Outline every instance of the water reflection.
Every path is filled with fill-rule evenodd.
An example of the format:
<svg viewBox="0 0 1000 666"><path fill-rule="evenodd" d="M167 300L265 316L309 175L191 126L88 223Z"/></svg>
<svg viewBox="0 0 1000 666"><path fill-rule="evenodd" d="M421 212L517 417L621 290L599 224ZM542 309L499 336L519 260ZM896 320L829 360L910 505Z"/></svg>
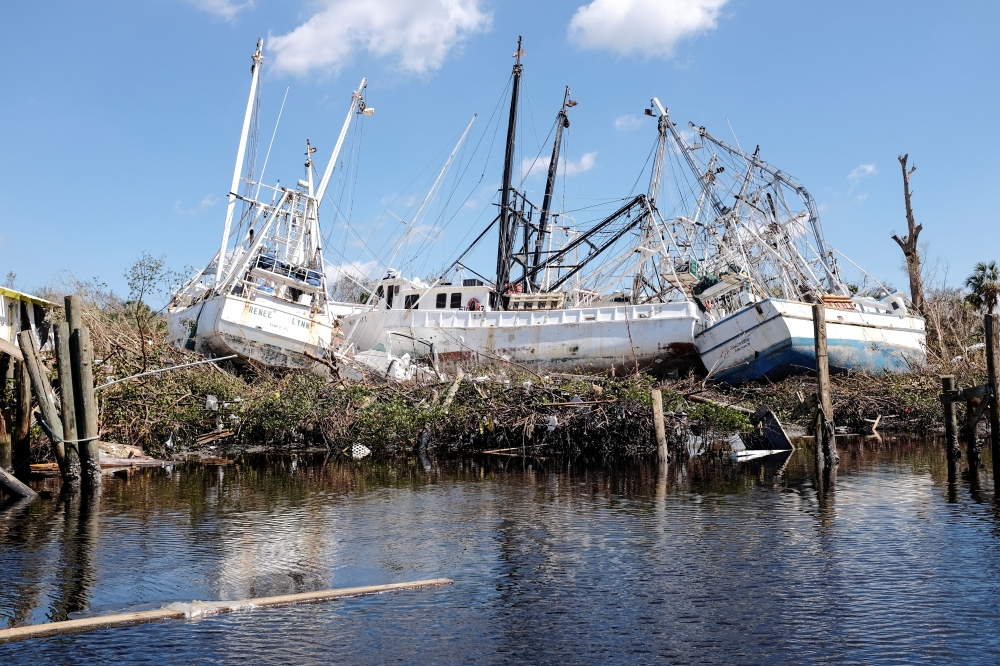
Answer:
<svg viewBox="0 0 1000 666"><path fill-rule="evenodd" d="M71 492L0 509L0 622L12 625L162 605L177 600L227 599L441 576L457 580L452 588L275 612L111 631L0 647L0 662L82 662L104 660L112 644L125 659L139 658L143 645L156 643L158 660L326 661L331 653L350 663L470 661L805 661L836 658L871 661L887 649L906 661L929 653L943 659L995 653L1000 624L993 601L1000 575L1000 513L993 502L988 460L976 479L951 472L939 443L886 438L886 442L840 441L841 464L817 470L813 448L742 463L712 459L596 465L579 461L495 457L453 460L351 461L318 457L248 456L223 466L182 465L107 481L97 509Z"/></svg>

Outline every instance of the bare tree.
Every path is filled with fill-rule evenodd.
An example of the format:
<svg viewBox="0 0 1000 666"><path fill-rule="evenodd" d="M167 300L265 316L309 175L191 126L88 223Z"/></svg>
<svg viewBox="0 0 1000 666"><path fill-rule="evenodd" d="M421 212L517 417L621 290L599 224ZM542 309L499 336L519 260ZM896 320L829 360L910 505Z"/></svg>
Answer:
<svg viewBox="0 0 1000 666"><path fill-rule="evenodd" d="M923 225L916 224L914 218L911 204L910 177L915 170L915 166L907 170L908 153L898 157L901 166L903 178L905 206L908 229L908 234L901 238L894 233L892 237L902 249L906 261L909 278L911 300L918 313L925 314L925 301L921 269L921 260L918 245L918 237Z"/></svg>

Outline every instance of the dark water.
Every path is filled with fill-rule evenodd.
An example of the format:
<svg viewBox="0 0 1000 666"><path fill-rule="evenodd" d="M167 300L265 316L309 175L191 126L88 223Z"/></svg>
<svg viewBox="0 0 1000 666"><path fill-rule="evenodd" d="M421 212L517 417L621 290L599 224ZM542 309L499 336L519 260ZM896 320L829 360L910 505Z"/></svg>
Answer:
<svg viewBox="0 0 1000 666"><path fill-rule="evenodd" d="M0 664L39 663L815 663L1000 662L1000 516L991 478L962 475L952 485L937 442L888 441L880 446L841 443L843 459L835 486L817 484L811 454L805 450L768 465L696 462L672 466L665 477L647 464L590 467L562 462L505 458L441 462L351 463L304 459L247 460L227 467L189 465L106 482L99 511L87 511L76 499L56 493L29 506L0 509L0 627L155 607L177 601L229 599L438 577L454 578L454 586L278 609L268 609L0 645Z"/></svg>

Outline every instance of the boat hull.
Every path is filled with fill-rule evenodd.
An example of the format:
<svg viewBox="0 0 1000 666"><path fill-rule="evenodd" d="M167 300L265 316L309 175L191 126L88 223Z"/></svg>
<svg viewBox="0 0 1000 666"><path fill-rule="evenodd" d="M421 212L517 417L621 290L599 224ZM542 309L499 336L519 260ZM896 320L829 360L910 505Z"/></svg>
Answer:
<svg viewBox="0 0 1000 666"><path fill-rule="evenodd" d="M767 299L744 309L702 330L694 338L705 367L714 378L734 384L765 378L776 380L792 375L815 372L816 363L811 304L773 299ZM829 363L831 373L854 371L876 374L887 372L905 372L924 362L924 320L918 317L867 313L828 307L826 311Z"/></svg>
<svg viewBox="0 0 1000 666"><path fill-rule="evenodd" d="M408 310L375 310L341 319L340 323L346 338L359 351L384 348L388 337L393 354L429 355L428 343L433 343L440 369L445 371L500 362L511 362L540 371L563 372L602 372L615 367L632 369L638 363L641 369L661 374L671 370L684 371L700 367L697 350L692 343L695 325L699 318L696 307L689 302L645 305L526 311Z"/></svg>
<svg viewBox="0 0 1000 666"><path fill-rule="evenodd" d="M243 359L277 367L312 368L317 362L308 355L323 357L328 354L333 332L332 324L323 313L313 313L307 306L259 294L252 300L230 295L209 298L182 309L170 312L168 316L168 335L171 342L199 352L218 356L237 354Z"/></svg>

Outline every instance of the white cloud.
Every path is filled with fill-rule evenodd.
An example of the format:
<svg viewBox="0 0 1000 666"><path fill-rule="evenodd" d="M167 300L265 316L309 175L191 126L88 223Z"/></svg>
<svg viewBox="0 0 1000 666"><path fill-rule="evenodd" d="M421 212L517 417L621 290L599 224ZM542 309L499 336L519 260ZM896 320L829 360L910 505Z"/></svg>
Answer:
<svg viewBox="0 0 1000 666"><path fill-rule="evenodd" d="M857 185L863 178L877 174L877 167L873 164L862 164L853 169L847 177L851 181L853 185Z"/></svg>
<svg viewBox="0 0 1000 666"><path fill-rule="evenodd" d="M194 6L203 11L210 13L226 20L232 20L242 11L253 7L253 0L247 0L243 2L236 2L232 0L189 0Z"/></svg>
<svg viewBox="0 0 1000 666"><path fill-rule="evenodd" d="M578 161L566 160L565 157L560 157L559 169L559 173L571 176L590 170L595 164L596 152L590 152L584 154ZM552 157L546 156L535 160L528 158L522 159L521 170L524 179L534 176L544 176L547 172Z"/></svg>
<svg viewBox="0 0 1000 666"><path fill-rule="evenodd" d="M204 197L196 206L189 208L182 208L180 201L176 201L173 207L174 212L179 215L186 216L195 216L218 203L218 199L215 195L209 194Z"/></svg>
<svg viewBox="0 0 1000 666"><path fill-rule="evenodd" d="M395 58L403 71L421 73L441 67L449 52L473 33L489 29L493 14L482 11L479 0L320 0L317 12L288 34L269 37L269 48L275 56L274 69L301 76L315 69L336 73L350 61L352 54L361 47L378 56Z"/></svg>
<svg viewBox="0 0 1000 666"><path fill-rule="evenodd" d="M625 114L617 117L614 122L615 128L621 131L634 130L642 127L643 123L641 118L633 114Z"/></svg>
<svg viewBox="0 0 1000 666"><path fill-rule="evenodd" d="M683 39L715 28L718 15L726 0L595 0L578 8L569 25L568 32L571 41L584 48L609 50L620 55L638 54L647 57L671 57L676 44Z"/></svg>

